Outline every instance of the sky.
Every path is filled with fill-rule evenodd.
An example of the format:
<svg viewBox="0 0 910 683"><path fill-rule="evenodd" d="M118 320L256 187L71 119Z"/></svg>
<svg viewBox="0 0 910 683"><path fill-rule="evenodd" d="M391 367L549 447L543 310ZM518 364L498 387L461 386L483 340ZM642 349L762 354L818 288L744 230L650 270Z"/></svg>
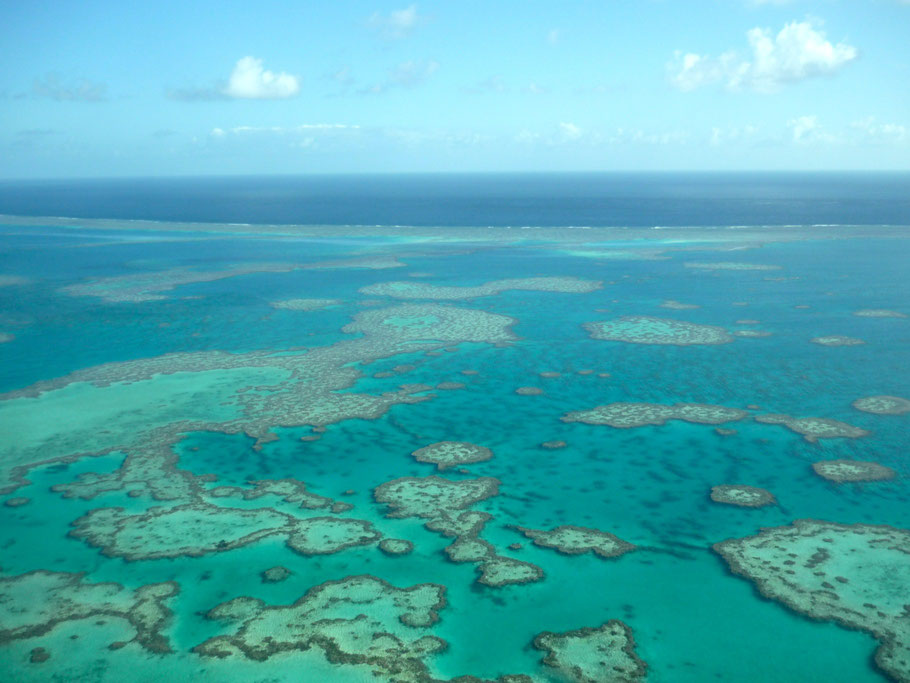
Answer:
<svg viewBox="0 0 910 683"><path fill-rule="evenodd" d="M371 172L910 169L910 0L620 0L395 2L351 0L343 2L129 2L94 0L0 2L0 178L37 178Z"/></svg>

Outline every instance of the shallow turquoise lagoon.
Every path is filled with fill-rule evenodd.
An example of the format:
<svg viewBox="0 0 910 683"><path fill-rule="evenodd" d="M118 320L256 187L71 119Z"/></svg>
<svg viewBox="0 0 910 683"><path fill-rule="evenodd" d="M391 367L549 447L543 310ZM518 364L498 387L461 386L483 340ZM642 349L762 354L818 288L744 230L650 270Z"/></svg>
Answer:
<svg viewBox="0 0 910 683"><path fill-rule="evenodd" d="M391 237L300 232L175 231L160 223L157 229L3 225L0 234L0 417L0 678L7 680L413 681L454 680L637 680L596 667L607 655L591 650L577 666L594 666L587 679L565 657L547 662L532 642L540 632L570 633L620 619L635 641L608 656L641 663L649 681L878 681L903 675L872 659L886 635L864 617L820 612L818 591L797 605L757 586L761 577L738 575L711 546L810 518L843 525L886 525L901 537L910 526L910 414L874 414L852 407L857 398L885 395L910 399L910 277L907 229L797 229L684 231L550 232L544 237L502 230L425 229ZM360 574L381 579L389 592L429 583L446 590L434 622L412 626L393 615L395 638L373 625L388 615L363 596L343 619L336 601L309 616L283 617L278 609ZM560 419L568 413L617 403L714 405L744 410L745 418L718 425L676 420L625 428ZM641 315L724 329L728 343L685 345L593 340L583 324ZM435 475L456 483L495 477L499 488L463 505L415 498L426 514L399 517L374 491L403 476L426 485ZM204 549L213 543L179 520L189 507L241 526L250 514L272 511L285 522L236 544L157 558L168 532ZM610 558L537 546L511 525L546 531L565 524L608 532L636 549ZM481 560L455 563L444 550L456 538L485 540L495 557L527 562L543 571L537 581L478 584ZM293 530L313 519L359 520L373 535L336 549L325 530L318 552L293 546ZM471 442L492 449L492 459L442 471L409 455L439 440ZM878 463L894 473L882 481L832 482L814 473L812 463L838 459ZM865 436L812 439L759 418L770 414L835 421L866 431ZM453 301L422 299L419 285L475 286L506 279L527 280L530 288ZM775 504L753 509L714 502L710 489L723 484L759 487L774 495ZM49 595L43 612L23 590L23 577L40 570L59 573L75 587ZM125 610L102 601L79 607L79 586L108 582L129 598ZM423 524L455 519L465 509L489 514L480 531L446 535ZM135 597L144 585L176 582L155 624ZM409 281L408 300L369 296L358 289L389 281ZM910 541L894 568L892 593L910 596ZM242 622L256 613L272 617L258 634L282 645L256 650ZM152 517L171 519L127 547L123 527ZM318 310L287 310L271 304L301 297L339 300ZM546 290L550 277L601 282L594 291ZM262 601L233 603L239 620L217 619L208 610L242 595ZM411 541L412 552L396 557L377 548L378 537ZM384 323L354 334L341 328L375 310ZM896 641L910 647L905 615L888 615ZM858 339L864 344L828 347L809 340L833 334ZM92 521L86 536L74 522L113 507L113 522ZM292 572L285 581L267 582L261 573L279 565ZM424 651L411 642L425 636L444 640L446 646ZM138 283L150 289L125 302L115 294ZM862 572L826 589L830 595L862 581ZM225 649L218 657L200 646L212 639ZM302 497L260 483L281 481ZM91 282L94 295L66 289Z"/></svg>

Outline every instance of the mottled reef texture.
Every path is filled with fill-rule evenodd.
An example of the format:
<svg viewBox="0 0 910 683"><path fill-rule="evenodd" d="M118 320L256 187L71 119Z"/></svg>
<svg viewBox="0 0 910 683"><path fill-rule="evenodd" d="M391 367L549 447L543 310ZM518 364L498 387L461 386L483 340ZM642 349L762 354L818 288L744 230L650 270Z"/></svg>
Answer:
<svg viewBox="0 0 910 683"><path fill-rule="evenodd" d="M551 530L540 530L511 525L509 526L531 540L538 547L554 549L560 553L568 555L577 555L591 552L602 558L611 558L620 556L635 549L634 545L626 542L610 533L590 528L568 525L559 526Z"/></svg>
<svg viewBox="0 0 910 683"><path fill-rule="evenodd" d="M784 426L792 431L802 435L806 440L813 443L820 439L833 438L860 438L870 435L868 431L840 421L831 419L810 417L798 418L782 414L769 414L754 417L755 421L764 424L779 425Z"/></svg>
<svg viewBox="0 0 910 683"><path fill-rule="evenodd" d="M710 495L712 501L719 503L753 508L776 504L776 500L773 494L764 489L745 485L720 485L712 487Z"/></svg>
<svg viewBox="0 0 910 683"><path fill-rule="evenodd" d="M74 521L70 536L82 539L109 557L121 557L128 561L181 557L194 557L235 549L272 536L283 537L288 547L302 555L320 555L336 553L351 547L375 543L382 535L368 522L363 520L324 516L301 519L271 508L231 508L200 502L171 507L158 507L139 514L129 514L122 508L97 508Z"/></svg>
<svg viewBox="0 0 910 683"><path fill-rule="evenodd" d="M271 302L270 304L273 308L307 312L320 310L331 307L343 304L343 301L338 299L318 298L296 298Z"/></svg>
<svg viewBox="0 0 910 683"><path fill-rule="evenodd" d="M910 412L910 400L895 396L883 395L860 398L854 401L851 405L856 409L864 412L882 415L901 415Z"/></svg>
<svg viewBox="0 0 910 683"><path fill-rule="evenodd" d="M415 282L401 281L373 284L360 289L360 293L372 296L384 296L399 299L458 300L496 295L506 291L515 290L570 293L588 293L602 288L602 282L585 280L573 277L533 277L498 280L475 286L442 286Z"/></svg>
<svg viewBox="0 0 910 683"><path fill-rule="evenodd" d="M839 459L813 463L812 467L816 474L828 480L840 483L847 482L867 482L893 479L897 475L893 469L874 462Z"/></svg>
<svg viewBox="0 0 910 683"><path fill-rule="evenodd" d="M172 486L156 487L151 470L173 469L171 446L187 431L215 431L229 434L244 433L263 443L277 438L273 430L278 427L321 426L349 419L377 419L395 405L426 401L433 397L426 385L407 385L379 394L348 392L362 376L362 363L403 354L445 348L461 342L502 343L517 339L509 330L516 321L506 316L450 306L408 304L385 309L361 311L343 331L358 336L329 346L278 352L229 353L217 351L175 353L157 357L101 365L0 395L0 410L39 410L76 392L91 407L80 424L63 426L45 436L0 446L0 495L26 483L25 474L34 466L56 461L69 462L85 456L125 452L128 471L82 478L80 497L90 496L89 489L117 490L132 480L144 489L158 489L162 496L175 500ZM168 409L164 410L158 404L166 395ZM106 398L109 394L119 397L115 402Z"/></svg>
<svg viewBox="0 0 910 683"><path fill-rule="evenodd" d="M386 482L374 490L374 499L389 506L388 518L415 517L426 520L425 528L455 540L444 551L452 563L468 562L476 564L479 574L477 582L490 588L537 581L543 578L543 571L535 565L499 554L494 546L480 537L486 523L493 518L486 512L467 510L471 506L498 494L499 480L487 477L454 481L434 476L421 478L406 477Z"/></svg>
<svg viewBox="0 0 910 683"><path fill-rule="evenodd" d="M823 346L835 347L844 346L854 346L863 345L867 342L861 339L840 335L828 335L812 338L810 341L811 343Z"/></svg>
<svg viewBox="0 0 910 683"><path fill-rule="evenodd" d="M544 632L535 637L532 646L547 653L543 661L546 666L551 667L564 680L574 683L618 683L644 680L647 666L635 653L635 642L631 629L620 620L611 620L597 628L584 628L563 633Z"/></svg>
<svg viewBox="0 0 910 683"><path fill-rule="evenodd" d="M616 428L628 429L650 425L662 425L671 420L680 420L692 423L714 425L741 420L749 415L746 411L722 406L684 403L668 405L645 403L618 402L596 407L590 410L569 412L560 419L564 422L579 422L595 425L606 425Z"/></svg>
<svg viewBox="0 0 910 683"><path fill-rule="evenodd" d="M691 269L704 270L749 271L763 271L780 270L782 266L737 262L688 262L683 265Z"/></svg>
<svg viewBox="0 0 910 683"><path fill-rule="evenodd" d="M0 644L19 639L34 638L49 633L55 626L64 622L103 618L123 620L136 632L132 640L153 653L167 653L172 651L169 641L161 632L171 621L172 613L167 604L180 590L174 581L146 585L133 590L115 583L88 583L83 580L85 574L37 570L20 575L0 578Z"/></svg>
<svg viewBox="0 0 910 683"><path fill-rule="evenodd" d="M781 602L795 611L820 621L833 620L847 627L868 632L881 642L874 659L880 669L898 682L910 680L910 532L892 527L860 524L847 525L815 520L797 520L793 525L763 529L758 535L716 543L714 549L728 564L731 571L752 581L764 597Z"/></svg>
<svg viewBox="0 0 910 683"><path fill-rule="evenodd" d="M874 318L907 318L908 316L904 313L887 309L862 309L854 312L854 315L859 317Z"/></svg>
<svg viewBox="0 0 910 683"><path fill-rule="evenodd" d="M585 323L584 326L591 338L606 341L615 341L638 344L689 346L694 345L714 345L730 343L735 339L726 329L720 327L646 316L625 316L609 321Z"/></svg>
<svg viewBox="0 0 910 683"><path fill-rule="evenodd" d="M493 456L493 452L488 448L467 442L444 441L434 443L414 451L412 455L418 462L435 464L438 470L442 471L451 468L490 460Z"/></svg>

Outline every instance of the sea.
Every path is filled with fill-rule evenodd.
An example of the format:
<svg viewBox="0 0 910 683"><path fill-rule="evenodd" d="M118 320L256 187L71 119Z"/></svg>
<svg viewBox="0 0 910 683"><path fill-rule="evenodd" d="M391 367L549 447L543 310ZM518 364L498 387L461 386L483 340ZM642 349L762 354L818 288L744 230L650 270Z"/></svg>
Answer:
<svg viewBox="0 0 910 683"><path fill-rule="evenodd" d="M867 682L910 679L910 199L910 173L467 174L235 177L1 181L0 203L0 681L442 681ZM796 520L823 521L829 540L769 551L761 572L734 565L716 544L797 529ZM852 480L825 478L812 465L830 461L862 462L873 475ZM876 548L838 539L886 530L892 553L879 561ZM754 506L719 501L724 486L771 495ZM811 570L830 561L843 581L816 583ZM414 453L450 441L447 463Z"/></svg>

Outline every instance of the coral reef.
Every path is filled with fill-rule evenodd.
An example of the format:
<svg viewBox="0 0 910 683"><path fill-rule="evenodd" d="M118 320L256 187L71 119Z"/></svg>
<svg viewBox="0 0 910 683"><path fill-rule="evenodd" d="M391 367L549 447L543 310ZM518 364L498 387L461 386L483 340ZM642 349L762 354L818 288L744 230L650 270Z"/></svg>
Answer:
<svg viewBox="0 0 910 683"><path fill-rule="evenodd" d="M299 311L315 311L343 304L343 300L326 298L296 298L271 302L270 306L277 309L283 309Z"/></svg>
<svg viewBox="0 0 910 683"><path fill-rule="evenodd" d="M543 661L546 666L551 667L560 675L560 679L577 683L626 683L645 679L647 665L635 654L635 642L631 629L620 620L611 620L597 628L584 628L563 633L544 632L536 636L533 641L534 647L547 653Z"/></svg>
<svg viewBox="0 0 910 683"><path fill-rule="evenodd" d="M233 634L216 636L196 646L193 651L205 657L244 657L261 662L280 653L320 648L331 663L341 665L366 664L385 681L429 681L424 658L445 649L446 643L429 632L428 628L438 620L438 611L446 605L445 588L437 584L419 584L402 590L374 576L362 575L327 582L312 588L291 605L268 606L257 598L239 597L214 607L205 618L234 626Z"/></svg>
<svg viewBox="0 0 910 683"><path fill-rule="evenodd" d="M122 508L98 508L75 520L70 535L101 549L103 554L110 557L122 557L128 561L168 558L184 556L194 557L216 552L222 552L245 546L271 536L284 536L289 547L304 555L317 555L333 553L355 546L373 543L382 536L365 520L330 517L297 518L270 508L230 508L198 502L170 507L158 507L139 514L129 514Z"/></svg>
<svg viewBox="0 0 910 683"><path fill-rule="evenodd" d="M910 412L910 400L895 396L883 395L860 398L854 401L851 405L856 409L864 412L882 415L900 415Z"/></svg>
<svg viewBox="0 0 910 683"><path fill-rule="evenodd" d="M292 271L303 267L297 264L269 263L247 263L213 271L201 271L186 267L179 267L163 271L149 272L118 276L93 278L87 282L63 287L60 291L73 296L94 296L113 303L129 302L134 303L163 300L167 298L161 292L168 292L182 285L203 282L209 282L254 273L282 273Z"/></svg>
<svg viewBox="0 0 910 683"><path fill-rule="evenodd" d="M489 448L466 442L444 441L434 443L414 451L412 455L418 462L435 464L440 472L449 468L486 461L493 457L493 453Z"/></svg>
<svg viewBox="0 0 910 683"><path fill-rule="evenodd" d="M607 425L612 427L625 429L651 425L663 425L669 420L680 420L693 423L714 425L741 420L749 415L743 410L714 405L682 403L671 405L644 403L617 402L593 408L589 410L569 412L560 419L564 422L579 422L595 425Z"/></svg>
<svg viewBox="0 0 910 683"><path fill-rule="evenodd" d="M811 464L816 474L828 480L840 483L845 482L863 482L887 480L894 478L896 474L894 470L874 462L840 459L835 460L821 461Z"/></svg>
<svg viewBox="0 0 910 683"><path fill-rule="evenodd" d="M812 338L810 342L818 345L835 347L838 346L853 346L864 345L866 342L861 339L840 335L828 335Z"/></svg>
<svg viewBox="0 0 910 683"><path fill-rule="evenodd" d="M847 627L868 632L881 642L874 661L886 674L899 681L910 680L910 629L907 624L908 590L910 579L910 532L892 527L861 524L847 525L815 520L797 520L790 526L765 528L758 535L716 543L713 548L728 564L731 571L752 581L763 596L782 603L799 613L820 621L833 620Z"/></svg>
<svg viewBox="0 0 910 683"><path fill-rule="evenodd" d="M782 266L774 265L759 264L736 262L686 262L684 266L691 269L710 270L745 271L763 271L780 270Z"/></svg>
<svg viewBox="0 0 910 683"><path fill-rule="evenodd" d="M710 495L711 500L718 503L754 508L777 504L774 495L765 489L746 485L719 485L712 487Z"/></svg>
<svg viewBox="0 0 910 683"><path fill-rule="evenodd" d="M841 421L831 419L810 417L804 418L797 418L782 414L769 414L754 417L755 421L764 424L781 425L801 435L808 441L812 443L824 438L859 438L868 436L870 432Z"/></svg>
<svg viewBox="0 0 910 683"><path fill-rule="evenodd" d="M568 555L576 555L591 552L600 557L605 558L617 557L635 549L634 545L626 542L610 533L590 528L568 525L559 526L551 530L538 530L513 525L509 527L514 529L533 541L535 546L554 549L560 553Z"/></svg>
<svg viewBox="0 0 910 683"><path fill-rule="evenodd" d="M406 555L412 552L414 547L413 543L404 539L385 538L379 542L378 548L385 554L393 556Z"/></svg>
<svg viewBox="0 0 910 683"><path fill-rule="evenodd" d="M455 539L444 551L452 562L468 562L476 564L479 575L476 581L483 585L494 587L538 581L543 577L543 571L535 565L498 554L493 546L478 536L491 517L488 513L464 509L498 494L499 480L488 477L453 481L434 476L425 478L406 477L387 482L374 489L374 499L389 506L389 511L386 516L392 518L416 517L427 520L424 525L427 529Z"/></svg>
<svg viewBox="0 0 910 683"><path fill-rule="evenodd" d="M854 312L853 314L858 317L877 318L908 318L907 314L889 309L862 309Z"/></svg>
<svg viewBox="0 0 910 683"><path fill-rule="evenodd" d="M498 280L475 286L442 286L423 283L400 281L373 284L359 289L360 293L375 296L384 296L401 299L458 300L490 296L513 290L571 293L588 293L602 288L602 282L585 280L573 277L535 277Z"/></svg>
<svg viewBox="0 0 910 683"><path fill-rule="evenodd" d="M89 583L84 580L84 574L36 570L21 575L0 578L0 644L17 639L35 638L53 630L58 624L92 618L105 617L124 620L136 632L133 640L144 648L155 653L169 653L171 649L168 639L161 632L169 624L172 614L166 603L178 593L179 587L174 581L144 585L133 591L115 583Z"/></svg>
<svg viewBox="0 0 910 683"><path fill-rule="evenodd" d="M676 345L680 346L699 345L714 345L734 342L734 338L725 328L647 316L624 316L610 321L587 323L583 324L592 339L641 344Z"/></svg>
<svg viewBox="0 0 910 683"><path fill-rule="evenodd" d="M261 572L261 578L264 583L277 583L285 580L293 573L289 569L283 566L275 566Z"/></svg>
<svg viewBox="0 0 910 683"><path fill-rule="evenodd" d="M701 306L694 304L688 304L684 303L674 300L664 300L660 305L660 307L669 309L674 310L688 310L697 309Z"/></svg>

